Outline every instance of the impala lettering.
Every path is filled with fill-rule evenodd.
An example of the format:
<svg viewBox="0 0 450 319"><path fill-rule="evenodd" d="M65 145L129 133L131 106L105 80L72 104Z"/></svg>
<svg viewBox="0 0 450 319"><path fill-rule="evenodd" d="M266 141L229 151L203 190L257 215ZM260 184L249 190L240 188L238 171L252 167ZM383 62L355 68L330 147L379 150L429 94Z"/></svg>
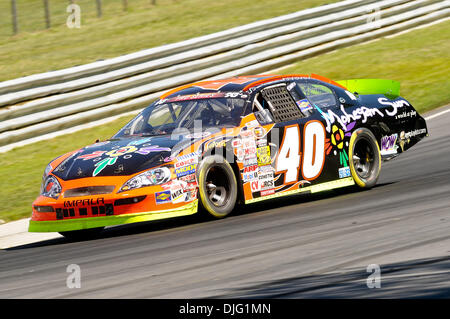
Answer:
<svg viewBox="0 0 450 319"><path fill-rule="evenodd" d="M103 205L105 204L104 199L105 198L98 198L96 199L86 199L80 200L64 201L64 207L69 207L88 206L94 206L102 204Z"/></svg>

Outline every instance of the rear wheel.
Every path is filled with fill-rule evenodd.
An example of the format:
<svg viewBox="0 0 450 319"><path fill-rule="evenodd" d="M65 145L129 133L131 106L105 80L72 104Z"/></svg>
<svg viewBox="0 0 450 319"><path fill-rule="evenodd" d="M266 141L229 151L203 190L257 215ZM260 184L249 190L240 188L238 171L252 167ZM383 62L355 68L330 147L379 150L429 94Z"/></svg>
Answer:
<svg viewBox="0 0 450 319"><path fill-rule="evenodd" d="M202 208L206 211L207 215L217 218L222 218L228 215L235 208L238 193L237 182L231 165L222 157L218 155L207 156L199 165L198 170L198 180L200 200Z"/></svg>
<svg viewBox="0 0 450 319"><path fill-rule="evenodd" d="M60 234L64 236L67 239L72 241L85 240L96 238L103 231L104 227L97 227L99 228L95 228L80 230L72 231L60 232Z"/></svg>
<svg viewBox="0 0 450 319"><path fill-rule="evenodd" d="M359 187L369 189L375 185L378 179L381 168L381 157L379 147L376 139L372 132L365 128L358 129L352 134L349 145L349 154L350 170L353 178Z"/></svg>

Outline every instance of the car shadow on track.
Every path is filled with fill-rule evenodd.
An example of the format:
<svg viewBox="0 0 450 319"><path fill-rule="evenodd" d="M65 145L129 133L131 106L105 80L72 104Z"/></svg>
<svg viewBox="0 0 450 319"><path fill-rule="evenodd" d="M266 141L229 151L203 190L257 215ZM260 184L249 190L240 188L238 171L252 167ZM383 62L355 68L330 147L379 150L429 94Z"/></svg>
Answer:
<svg viewBox="0 0 450 319"><path fill-rule="evenodd" d="M200 214L195 214L191 216L179 217L162 220L115 226L106 228L104 231L94 238L82 240L69 240L62 237L13 247L4 249L8 251L26 249L54 245L58 245L78 241L91 241L93 240L147 233L170 229L190 225L201 224L214 221L214 219L206 218ZM311 194L305 194L288 196L241 206L233 212L233 217L259 212L306 203L352 194L368 192L354 186ZM377 184L373 189L387 186L394 182Z"/></svg>
<svg viewBox="0 0 450 319"><path fill-rule="evenodd" d="M429 298L434 299L450 297L450 255L441 257L411 260L388 264L380 265L379 285L374 284L372 272L367 272L366 268L353 269L337 272L286 278L278 280L263 282L250 286L233 289L227 294L213 297L218 298L272 299L277 298L317 298L332 299L347 298L351 299L366 298L381 298L385 299L396 298Z"/></svg>

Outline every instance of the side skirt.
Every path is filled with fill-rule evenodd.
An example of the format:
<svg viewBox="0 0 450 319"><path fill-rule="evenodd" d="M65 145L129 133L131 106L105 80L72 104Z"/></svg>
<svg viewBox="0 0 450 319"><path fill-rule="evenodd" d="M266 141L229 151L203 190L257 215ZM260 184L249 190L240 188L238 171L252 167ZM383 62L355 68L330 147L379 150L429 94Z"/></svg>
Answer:
<svg viewBox="0 0 450 319"><path fill-rule="evenodd" d="M354 185L355 183L352 177L348 177L342 179L310 186L289 191L277 193L270 195L262 197L246 200L245 203L248 204L265 200L286 196L303 193L315 193L328 190Z"/></svg>

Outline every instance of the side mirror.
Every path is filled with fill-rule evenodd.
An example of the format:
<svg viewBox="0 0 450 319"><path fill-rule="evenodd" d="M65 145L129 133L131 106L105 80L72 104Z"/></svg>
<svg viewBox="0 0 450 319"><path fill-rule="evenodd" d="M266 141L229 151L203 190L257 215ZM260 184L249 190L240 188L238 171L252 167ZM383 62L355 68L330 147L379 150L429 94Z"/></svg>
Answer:
<svg viewBox="0 0 450 319"><path fill-rule="evenodd" d="M343 106L346 107L352 107L358 105L357 99L357 95L356 91L355 93L348 92L346 95L340 92L336 95L338 95L339 104L345 105Z"/></svg>

